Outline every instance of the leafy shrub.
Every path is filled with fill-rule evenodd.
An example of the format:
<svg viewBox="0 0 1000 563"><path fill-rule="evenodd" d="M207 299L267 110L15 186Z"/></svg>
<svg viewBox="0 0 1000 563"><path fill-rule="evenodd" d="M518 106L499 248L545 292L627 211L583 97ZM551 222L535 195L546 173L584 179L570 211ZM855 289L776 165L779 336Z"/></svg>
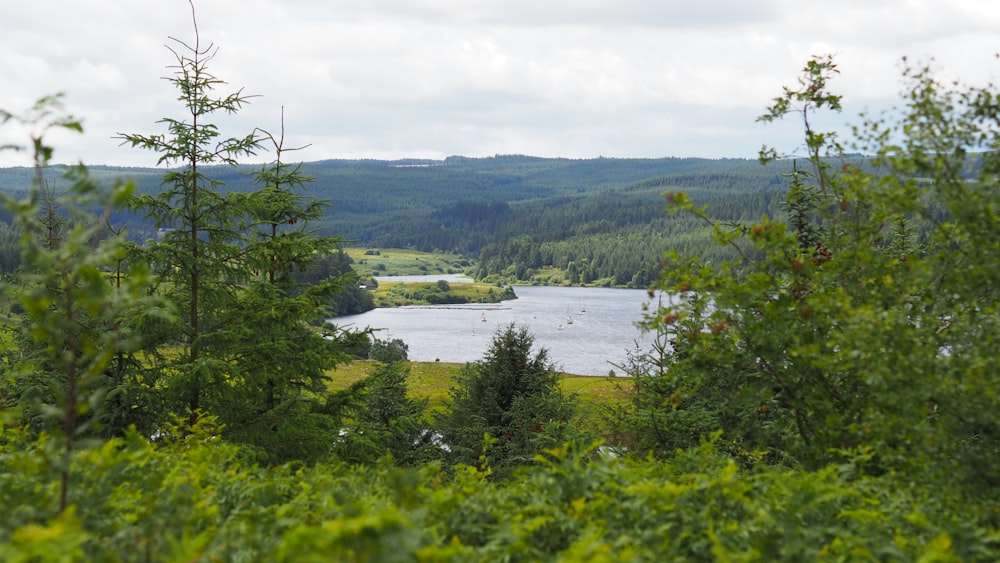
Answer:
<svg viewBox="0 0 1000 563"><path fill-rule="evenodd" d="M496 476L507 476L517 466L531 461L533 456L544 448L559 444L569 436L575 411L575 399L563 395L559 386L559 373L548 359L547 350L542 349L532 354L534 338L526 328L517 328L512 324L498 329L484 358L463 367L449 392L450 399L445 412L438 418L438 427L451 450L451 459L458 463L488 465Z"/></svg>
<svg viewBox="0 0 1000 563"><path fill-rule="evenodd" d="M805 123L805 164L791 173L784 219L765 218L753 224L714 222L684 194L667 194L672 210L695 215L713 226L718 244L734 247L742 258L717 265L671 252L657 287L669 296L648 322L668 340L648 372L637 376L632 445L667 458L721 428L720 446L748 467L764 463L817 469L863 455L870 474L899 473L939 494L966 499L968 510L985 515L1000 497L995 468L1000 462L1000 426L993 415L1000 407L1000 359L994 349L1000 337L1000 302L994 289L1000 282L1000 194L996 173L1000 168L1000 129L994 91L938 83L926 69L907 70L909 98L898 123L871 119L858 129L860 154L846 152L834 135L811 130L810 117L821 108L840 108L840 97L828 92L828 80L838 71L830 58L809 61L798 89L786 89L762 119L768 121L798 113ZM774 151L763 151L764 162L778 157Z"/></svg>
<svg viewBox="0 0 1000 563"><path fill-rule="evenodd" d="M408 347L402 339L394 339L386 341L375 338L372 342L368 355L369 359L385 363L390 363L403 362L408 360Z"/></svg>

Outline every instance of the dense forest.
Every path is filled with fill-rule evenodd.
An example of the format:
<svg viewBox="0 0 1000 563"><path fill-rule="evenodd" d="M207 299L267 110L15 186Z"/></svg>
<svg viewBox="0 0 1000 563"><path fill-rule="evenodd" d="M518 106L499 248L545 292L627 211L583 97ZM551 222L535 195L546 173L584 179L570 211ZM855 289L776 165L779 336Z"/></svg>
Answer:
<svg viewBox="0 0 1000 563"><path fill-rule="evenodd" d="M461 254L480 261L472 275L492 281L520 281L549 282L544 270L560 270L556 283L646 287L658 272L660 252L669 248L698 252L717 261L730 256L726 250L712 247L710 228L687 217L669 217L663 212L665 191L685 191L698 202L710 204L718 219L746 221L780 213L780 199L791 164L783 162L764 167L755 159L555 159L500 155L489 158L452 157L441 161L327 161L303 163L299 172L314 179L307 188L311 196L332 202L311 225L321 234L345 236L347 244L378 248L393 247ZM154 195L163 191L161 170L94 166L90 173L100 182L133 179L140 193ZM248 193L254 189L254 166L208 167L204 172L233 192ZM135 211L119 210L112 214L111 223L128 229L129 235L139 242L156 236L154 224ZM15 193L31 183L29 169L0 169L0 191ZM53 167L51 182L58 189L60 169ZM0 250L15 259L14 247Z"/></svg>
<svg viewBox="0 0 1000 563"><path fill-rule="evenodd" d="M79 120L62 112L59 96L45 97L23 114L0 110L0 126L15 121L38 133L21 146L36 158L22 188L1 197L18 250L16 267L4 273L0 369L0 560L16 562L45 561L992 561L1000 558L1000 422L1000 359L995 350L1000 337L1000 95L993 87L975 88L937 79L927 68L907 68L904 104L896 117L864 121L849 141L811 128L814 113L841 108L829 85L839 70L830 56L809 60L797 86L784 88L760 120L802 119L805 149L778 182L747 191L743 174L717 176L712 189L683 184L684 174L614 171L619 162L592 161L595 189L572 195L555 162L516 157L475 163L519 168L551 191L538 198L427 204L423 211L499 226L508 215L536 229L470 246L506 269L561 260L582 279L598 274L573 243L606 236L594 204L664 192L662 226L683 240L685 224L697 225L704 242L662 247L648 287L666 296L644 321L656 344L631 355L621 394L597 409L562 391L559 374L526 327L500 327L482 359L458 367L440 405L411 393L406 342L378 340L321 323L330 299L356 282L335 250L353 236L310 228L327 220L327 201L308 188L315 174L288 162L284 136L262 131L225 137L211 122L218 113L237 114L243 91L219 95L223 83L207 70L216 51L175 40L171 79L188 120L162 120L164 134L122 133L125 144L165 157L155 189L142 190L82 165L54 171L48 132L82 130ZM592 225L570 236L570 223L542 218L548 197ZM333 390L338 368L360 356L369 358L367 377ZM253 171L251 186L237 164L240 155L266 147L275 159ZM149 223L150 236L139 240L120 229L132 216ZM642 204L614 211L638 223ZM637 244L642 232L620 228L614 234ZM448 175L445 165L406 171ZM718 166L717 161L676 161L682 166ZM760 159L772 162L779 153L765 148Z"/></svg>

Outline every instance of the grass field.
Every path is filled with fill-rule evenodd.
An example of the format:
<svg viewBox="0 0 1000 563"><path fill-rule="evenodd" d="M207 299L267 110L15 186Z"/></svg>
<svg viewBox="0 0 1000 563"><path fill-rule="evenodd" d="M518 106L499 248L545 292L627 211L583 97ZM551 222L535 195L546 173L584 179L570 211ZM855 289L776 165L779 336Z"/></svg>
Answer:
<svg viewBox="0 0 1000 563"><path fill-rule="evenodd" d="M631 380L623 377L617 378L594 376L565 375L561 380L563 391L577 395L581 408L588 414L598 414L602 409L627 398L632 384ZM410 370L408 381L409 395L414 398L428 398L430 408L440 408L447 399L448 391L454 377L464 364L435 362L409 362ZM339 367L331 373L333 389L343 389L364 378L374 367L372 361L359 360Z"/></svg>
<svg viewBox="0 0 1000 563"><path fill-rule="evenodd" d="M463 283L445 284L446 290L441 290L438 283L426 282L392 282L383 280L372 293L376 307L395 307L409 305L445 304L464 303L498 303L505 299L512 299L517 294L491 284L473 283Z"/></svg>
<svg viewBox="0 0 1000 563"><path fill-rule="evenodd" d="M388 248L384 249L358 248L345 248L344 250L354 261L353 267L362 278L377 276L412 275L457 274L463 274L473 264L470 260L461 256L450 254L438 254L405 249Z"/></svg>
<svg viewBox="0 0 1000 563"><path fill-rule="evenodd" d="M354 260L354 268L362 278L408 275L463 275L471 263L467 258L449 254L437 254L405 249L382 249L348 248L344 251ZM382 280L373 292L376 307L396 307L400 306L454 303L496 303L511 296L504 295L502 288L494 284L476 283L461 283L449 284L450 288L443 292L435 290L436 282L396 282Z"/></svg>

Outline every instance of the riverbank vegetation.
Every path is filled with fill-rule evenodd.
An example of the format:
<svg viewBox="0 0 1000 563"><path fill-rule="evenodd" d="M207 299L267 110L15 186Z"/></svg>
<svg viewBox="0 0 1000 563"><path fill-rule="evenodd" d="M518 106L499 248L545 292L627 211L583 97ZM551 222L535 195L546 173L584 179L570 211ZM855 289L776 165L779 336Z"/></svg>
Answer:
<svg viewBox="0 0 1000 563"><path fill-rule="evenodd" d="M445 276L470 275L469 270L473 263L469 258L459 255L415 250L411 248L365 248L350 246L343 248L343 252L352 259L353 268L362 279L389 276L439 275Z"/></svg>
<svg viewBox="0 0 1000 563"><path fill-rule="evenodd" d="M517 298L513 287L499 287L491 284L469 283L450 283L444 279L433 282L395 282L383 280L372 292L377 307L387 307L421 305L440 305L482 303L494 303Z"/></svg>
<svg viewBox="0 0 1000 563"><path fill-rule="evenodd" d="M779 162L786 175L778 213L742 218L713 209L680 189L668 192L669 217L697 225L717 253L668 246L649 283L672 297L646 319L658 345L631 356L621 394L607 392L609 413L599 421L522 326L500 327L483 359L421 379L426 364L407 363L405 342L374 342L369 334L313 326L333 295L358 281L348 274L308 285L295 277L342 242L306 229L325 203L301 191L309 176L286 162L283 138L258 130L225 138L211 121L216 110L238 115L244 94L217 95L224 84L206 70L215 53L196 39L174 45L173 78L189 121L162 120L162 135L125 134L124 141L156 152L168 167L155 194L124 184L108 188L84 166L73 167L59 193L47 189L48 131L82 129L52 96L22 114L0 112L0 125L19 120L32 135L24 148L36 156L37 173L4 207L18 233L19 267L1 286L12 317L0 364L0 559L7 561L297 561L302 560L415 561L829 560L950 561L996 560L1000 554L998 380L1000 249L1000 93L939 81L925 68L907 69L904 106L896 114L864 121L853 146L812 127L814 113L841 107L829 86L838 69L829 57L809 61L797 86L784 89L761 120L799 116L805 128L805 153ZM268 148L277 156L255 176L255 189L222 192L224 177L204 175L203 163L227 164L239 154ZM119 209L150 218L164 233L136 241L117 227ZM518 157L506 163L568 189L578 178L558 179L564 168ZM612 162L591 169L595 177L639 181ZM505 246L529 254L540 247L524 241ZM440 217L425 233L449 232ZM448 176L447 166L413 169ZM761 160L774 164L779 153L765 150ZM373 360L350 364L362 349Z"/></svg>
<svg viewBox="0 0 1000 563"><path fill-rule="evenodd" d="M595 424L600 424L609 412L631 398L633 391L633 380L628 377L583 376L557 372L559 376L558 382L563 393L575 396L582 415ZM406 366L409 371L406 379L408 396L417 401L427 401L428 409L441 411L447 400L449 387L462 368L463 364L442 362L425 362L407 361ZM364 380L378 366L375 360L358 359L340 366L331 374L330 389L334 391L343 391ZM603 434L610 435L611 429L607 429Z"/></svg>

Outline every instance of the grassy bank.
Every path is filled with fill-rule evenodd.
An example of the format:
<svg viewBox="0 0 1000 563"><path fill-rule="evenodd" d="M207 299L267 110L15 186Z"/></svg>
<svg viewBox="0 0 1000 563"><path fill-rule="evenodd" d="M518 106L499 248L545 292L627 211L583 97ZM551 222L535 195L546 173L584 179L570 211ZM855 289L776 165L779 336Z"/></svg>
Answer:
<svg viewBox="0 0 1000 563"><path fill-rule="evenodd" d="M372 294L377 307L396 307L410 305L485 303L497 303L503 300L516 298L514 293L501 285L486 283L449 283L445 281L415 282L398 282L382 280ZM464 275L471 264L469 259L456 255L424 252L407 249L396 249L348 248L344 251L354 260L353 268L362 278L421 275L426 276Z"/></svg>
<svg viewBox="0 0 1000 563"><path fill-rule="evenodd" d="M623 377L616 378L597 376L582 376L565 374L562 380L562 387L565 392L577 394L582 409L588 414L598 415L603 408L627 398L632 385L631 379ZM408 379L409 395L415 398L428 398L431 407L441 407L447 398L447 393L454 377L464 364L456 363L428 362L409 362L410 374ZM373 368L373 362L365 360L359 360L339 367L331 374L332 378L331 389L343 389L364 378Z"/></svg>
<svg viewBox="0 0 1000 563"><path fill-rule="evenodd" d="M422 252L417 250L389 248L383 249L362 248L344 248L344 250L354 261L353 268L363 278L379 276L422 275L463 275L472 264L469 259L458 255Z"/></svg>
<svg viewBox="0 0 1000 563"><path fill-rule="evenodd" d="M373 292L373 296L376 307L395 307L409 305L436 305L482 303L496 303L517 297L512 289L488 284L472 283L458 283L450 284L444 281L434 282L391 282L382 280Z"/></svg>

